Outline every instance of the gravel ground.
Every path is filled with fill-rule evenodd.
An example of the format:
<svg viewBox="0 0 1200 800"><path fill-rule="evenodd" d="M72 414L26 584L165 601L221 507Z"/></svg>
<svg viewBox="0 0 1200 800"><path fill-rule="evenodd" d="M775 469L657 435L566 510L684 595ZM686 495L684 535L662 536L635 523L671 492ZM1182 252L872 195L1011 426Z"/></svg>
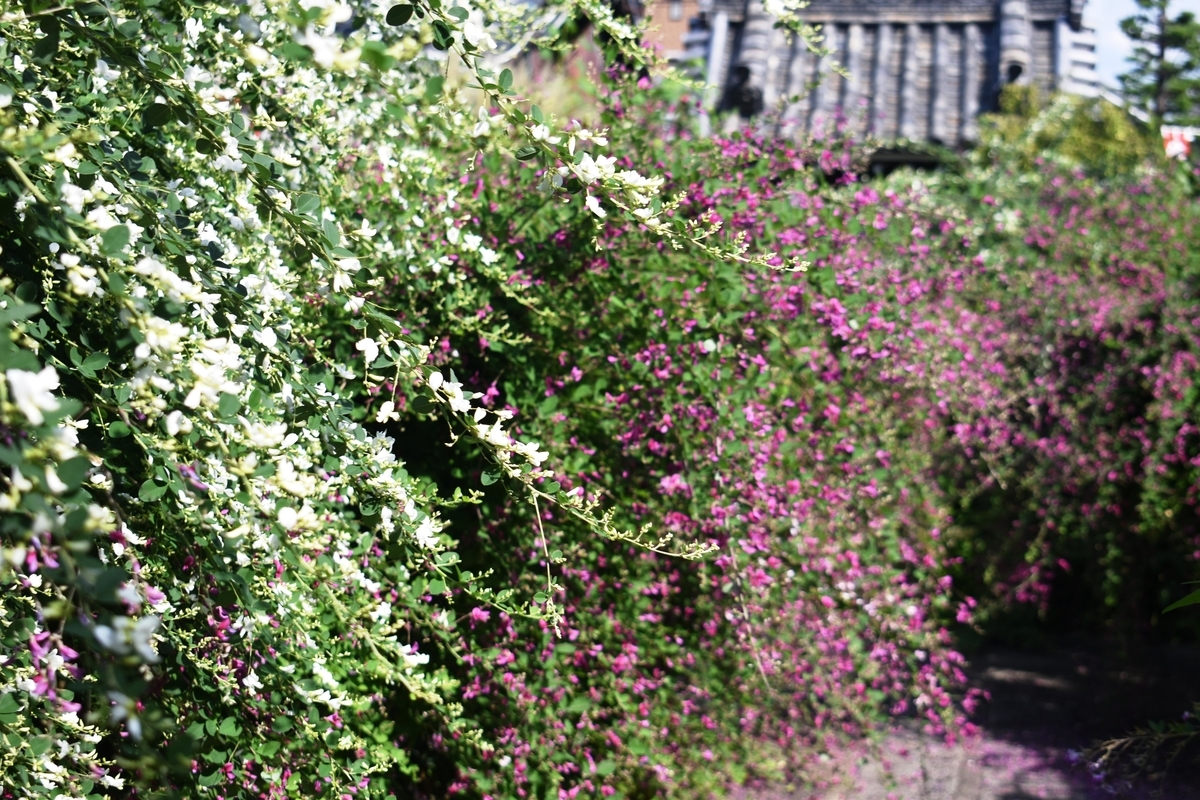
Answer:
<svg viewBox="0 0 1200 800"><path fill-rule="evenodd" d="M738 792L730 800L1041 800L1098 800L1118 797L1172 800L1200 800L1200 764L1196 759L1199 742L1192 747L1191 760L1177 762L1165 782L1139 783L1119 789L1093 781L1076 755L1096 740L1120 735L1152 719L1175 719L1200 697L1200 650L1147 649L1120 657L1094 642L1038 654L996 650L977 657L970 667L974 683L990 691L992 699L980 720L982 735L953 747L925 737L913 728L896 727L875 753L840 754L830 762L832 777L825 789L814 791L782 789Z"/></svg>

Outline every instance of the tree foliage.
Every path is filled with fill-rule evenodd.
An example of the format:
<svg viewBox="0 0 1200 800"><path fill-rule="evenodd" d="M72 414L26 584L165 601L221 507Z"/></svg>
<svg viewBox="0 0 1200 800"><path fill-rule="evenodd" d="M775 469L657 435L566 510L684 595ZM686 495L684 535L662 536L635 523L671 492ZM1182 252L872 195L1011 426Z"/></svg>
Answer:
<svg viewBox="0 0 1200 800"><path fill-rule="evenodd" d="M1146 169L1161 167L1164 161L1161 139L1130 116L1128 112L1101 98L1085 98L1064 94L1047 97L1041 95L1036 87L1012 85L1004 88L1000 98L1000 112L983 117L983 135L979 146L969 157L982 164L1003 163L1006 168L1034 174L1048 161L1065 168L1082 168L1092 177L1121 181Z"/></svg>
<svg viewBox="0 0 1200 800"><path fill-rule="evenodd" d="M1172 0L1136 0L1141 12L1121 20L1121 29L1134 43L1133 53L1129 58L1132 69L1118 77L1123 93L1138 107L1153 115L1155 119L1176 124L1195 124L1200 118L1200 23L1192 12L1184 11L1172 16L1168 13Z"/></svg>

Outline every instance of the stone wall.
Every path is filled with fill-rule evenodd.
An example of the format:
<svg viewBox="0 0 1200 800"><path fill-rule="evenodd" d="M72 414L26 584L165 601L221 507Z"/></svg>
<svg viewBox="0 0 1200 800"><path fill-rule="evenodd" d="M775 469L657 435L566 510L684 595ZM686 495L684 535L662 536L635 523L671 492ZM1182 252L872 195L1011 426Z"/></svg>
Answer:
<svg viewBox="0 0 1200 800"><path fill-rule="evenodd" d="M822 60L774 27L775 19L765 11L762 0L712 0L705 24L723 30L724 52L709 54L720 61L708 69L720 88L718 106L722 110L738 110L745 116L782 108L775 123L788 136L823 131L841 121L856 135L869 135L889 140L934 141L955 147L974 140L978 114L994 108L1004 82L1031 83L1048 92L1060 87L1062 36L1078 27L1083 0L814 0L801 14L806 22L823 25L831 55ZM830 59L849 69L849 79L830 73Z"/></svg>

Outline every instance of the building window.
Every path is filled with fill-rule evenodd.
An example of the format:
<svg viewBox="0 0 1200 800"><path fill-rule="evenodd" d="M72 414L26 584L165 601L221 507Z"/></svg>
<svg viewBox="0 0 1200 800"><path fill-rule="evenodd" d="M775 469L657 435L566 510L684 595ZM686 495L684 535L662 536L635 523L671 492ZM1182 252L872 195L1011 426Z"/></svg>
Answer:
<svg viewBox="0 0 1200 800"><path fill-rule="evenodd" d="M683 5L682 0L669 0L668 14L671 21L679 21L683 19Z"/></svg>

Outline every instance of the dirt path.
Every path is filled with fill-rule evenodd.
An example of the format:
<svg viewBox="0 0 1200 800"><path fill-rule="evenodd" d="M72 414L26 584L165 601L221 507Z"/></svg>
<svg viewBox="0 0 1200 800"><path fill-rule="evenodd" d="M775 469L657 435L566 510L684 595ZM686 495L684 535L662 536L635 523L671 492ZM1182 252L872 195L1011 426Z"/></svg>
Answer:
<svg viewBox="0 0 1200 800"><path fill-rule="evenodd" d="M1159 649L1121 658L1093 643L1044 654L994 650L972 662L973 683L990 691L992 699L981 719L982 736L952 748L904 727L895 728L876 755L844 755L836 759L841 777L837 784L818 792L778 790L742 793L734 797L749 800L1069 800L1160 797L1164 800L1200 800L1200 764L1195 760L1176 766L1166 784L1138 785L1117 789L1094 780L1076 754L1098 739L1122 734L1152 719L1175 719L1200 697L1200 650Z"/></svg>

